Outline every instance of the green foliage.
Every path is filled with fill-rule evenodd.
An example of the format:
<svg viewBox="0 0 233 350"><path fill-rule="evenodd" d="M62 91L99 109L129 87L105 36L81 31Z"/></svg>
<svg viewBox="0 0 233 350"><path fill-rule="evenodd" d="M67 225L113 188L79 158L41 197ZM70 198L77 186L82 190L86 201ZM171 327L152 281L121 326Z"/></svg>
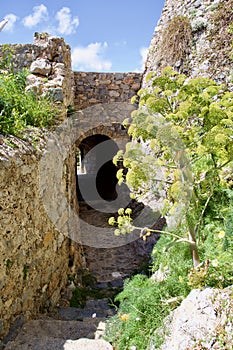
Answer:
<svg viewBox="0 0 233 350"><path fill-rule="evenodd" d="M13 261L9 259L7 259L6 263L6 267L8 271L12 266L13 264Z"/></svg>
<svg viewBox="0 0 233 350"><path fill-rule="evenodd" d="M28 275L28 266L25 264L24 263L23 270L23 280L26 280Z"/></svg>
<svg viewBox="0 0 233 350"><path fill-rule="evenodd" d="M73 292L72 297L70 301L70 306L73 307L79 308L80 306L81 308L85 307L86 301L86 292L85 288L76 288Z"/></svg>
<svg viewBox="0 0 233 350"><path fill-rule="evenodd" d="M13 72L14 70L13 58L14 50L10 45L4 44L1 47L1 54L0 69L6 70L4 69L6 69L9 71Z"/></svg>
<svg viewBox="0 0 233 350"><path fill-rule="evenodd" d="M167 219L170 230L177 229L182 229L182 236L189 238L190 243L195 243L201 233L206 211L219 199L219 192L231 188L227 172L232 171L233 137L233 93L228 91L225 85L218 85L210 79L206 78L187 79L185 75L179 74L170 67L166 67L162 72L161 76L152 78L152 88L139 91L141 110L132 112L132 122L129 127L128 132L132 138L131 142L127 144L125 153L120 152L115 158L115 163L119 158L128 169L126 177L122 171L119 175L120 182L125 181L139 199L148 194L158 198L161 212ZM201 261L197 257L196 266ZM198 251L194 246L195 252L196 256Z"/></svg>
<svg viewBox="0 0 233 350"><path fill-rule="evenodd" d="M189 293L190 289L187 283L187 272L191 267L192 263L187 245L171 245L169 249L168 246L173 240L167 236L162 236L157 245L153 253L154 265L154 270L159 269L161 274L165 276L159 282L142 275L135 275L132 279L125 282L124 289L116 298L116 302L120 302L120 306L117 315L110 320L107 326L107 339L111 341L116 348L120 350L127 350L134 346L138 349L147 349L152 338L156 346L160 345L163 339L162 332L157 332L155 337L154 335L155 330L163 326L163 320L183 299Z"/></svg>
<svg viewBox="0 0 233 350"><path fill-rule="evenodd" d="M152 339L155 348L159 348L165 334L163 330L163 323L164 319L173 309L177 307L193 288L204 288L208 286L219 288L224 288L232 283L233 279L232 260L233 236L233 211L231 206L228 211L224 211L225 218L221 221L217 220L213 220L213 217L205 217L206 223L202 233L204 238L199 242L200 255L203 262L196 268L192 268L192 260L190 254L190 249L188 245L181 241L178 244L173 237L168 235L161 235L161 236L153 251L152 256L153 262L150 270L155 273L154 278L149 278L143 275L137 275L126 281L123 291L116 298L116 302L120 302L117 315L111 318L107 326L107 339L112 342L115 347L120 350L130 350L134 345L138 349L148 349Z"/></svg>
<svg viewBox="0 0 233 350"><path fill-rule="evenodd" d="M139 91L141 110L132 112L132 121L128 130L132 140L126 147L125 153L119 152L114 161L121 161L128 170L127 174L119 172L118 177L121 182L125 181L130 187L135 198L139 200L149 197L158 199L161 212L167 219L168 230L160 231L161 236L154 250L152 270L156 272L157 281L153 281L144 276L137 276L126 283L124 290L116 299L121 302L118 315L111 320L108 327L108 337L119 350L131 349L133 345L140 349L148 349L152 334L155 334L155 346L159 345L163 332L158 330L162 325L164 317L194 288L216 287L224 288L232 284L233 278L232 260L233 242L233 182L232 178L233 162L233 93L227 90L226 85L218 85L210 79L206 78L189 79L167 67L159 77L150 76L152 88ZM131 214L124 209L119 209L118 218L111 218L109 223L118 226L117 234L129 232L124 227L135 229ZM138 228L141 232L144 240L153 230L149 228Z"/></svg>
<svg viewBox="0 0 233 350"><path fill-rule="evenodd" d="M38 96L33 92L25 92L26 84L26 78L28 74L28 70L23 70L15 73L11 67L11 58L7 56L6 58L2 60L2 66L9 69L1 70L0 77L0 133L7 135L7 134L20 135L21 132L28 127L32 126L39 127L46 127L55 122L56 118L59 114L58 108L46 97Z"/></svg>

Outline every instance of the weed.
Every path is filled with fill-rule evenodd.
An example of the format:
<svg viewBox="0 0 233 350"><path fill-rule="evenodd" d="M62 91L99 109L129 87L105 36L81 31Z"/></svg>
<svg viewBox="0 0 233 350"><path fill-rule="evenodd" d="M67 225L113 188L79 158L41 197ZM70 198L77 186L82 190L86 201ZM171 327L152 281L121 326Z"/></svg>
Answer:
<svg viewBox="0 0 233 350"><path fill-rule="evenodd" d="M33 92L25 92L26 82L26 78L29 72L25 69L15 72L8 66L12 67L10 59L2 59L2 65L6 65L6 69L0 73L0 133L6 135L10 134L18 136L22 135L23 131L30 126L40 127L48 127L56 123L60 114L57 106L47 97L38 96Z"/></svg>
<svg viewBox="0 0 233 350"><path fill-rule="evenodd" d="M185 17L181 16L177 16L170 20L165 28L162 33L162 37L158 47L159 55L161 58L161 67L164 67L168 65L174 66L176 62L181 61L182 63L186 62L186 61L191 49L192 39L192 28L189 19Z"/></svg>
<svg viewBox="0 0 233 350"><path fill-rule="evenodd" d="M210 24L213 26L210 32L209 39L211 42L212 49L216 52L218 52L218 60L224 60L230 56L232 49L233 34L231 30L229 30L233 22L233 0L227 0L220 2L214 11L210 20Z"/></svg>
<svg viewBox="0 0 233 350"><path fill-rule="evenodd" d="M7 259L6 264L6 268L9 269L12 267L13 263L13 261L9 259Z"/></svg>
<svg viewBox="0 0 233 350"><path fill-rule="evenodd" d="M23 280L26 280L27 279L28 271L28 266L25 264L24 263L23 270Z"/></svg>

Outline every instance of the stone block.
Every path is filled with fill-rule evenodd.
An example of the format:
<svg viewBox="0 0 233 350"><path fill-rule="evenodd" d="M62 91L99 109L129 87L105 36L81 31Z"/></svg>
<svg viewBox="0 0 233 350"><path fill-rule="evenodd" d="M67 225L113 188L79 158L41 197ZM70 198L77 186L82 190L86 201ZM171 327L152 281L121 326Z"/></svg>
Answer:
<svg viewBox="0 0 233 350"><path fill-rule="evenodd" d="M32 63L30 67L30 72L33 74L39 74L44 76L48 76L50 74L52 67L50 63L47 59L42 58L38 58L33 62Z"/></svg>

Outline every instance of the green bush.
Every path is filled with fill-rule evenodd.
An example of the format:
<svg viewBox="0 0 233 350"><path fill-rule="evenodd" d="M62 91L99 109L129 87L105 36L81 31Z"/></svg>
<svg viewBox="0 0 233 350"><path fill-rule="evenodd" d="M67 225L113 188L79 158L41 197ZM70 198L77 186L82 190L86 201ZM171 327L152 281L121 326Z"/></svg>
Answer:
<svg viewBox="0 0 233 350"><path fill-rule="evenodd" d="M189 250L187 245L183 243L172 245L172 237L162 235L153 254L154 263L153 270L159 269L165 279L157 282L147 276L141 275L137 275L125 282L124 289L115 299L120 305L117 314L109 322L107 326L107 339L112 342L116 349L123 350L130 350L134 345L138 350L147 349L152 337L157 347L162 342L163 338L159 332L154 338L155 330L163 326L164 319L187 295L191 289L187 282L187 274L192 265L192 261Z"/></svg>
<svg viewBox="0 0 233 350"><path fill-rule="evenodd" d="M153 263L150 270L153 272L159 271L161 281L156 281L144 275L137 275L125 282L124 290L114 299L121 304L118 309L118 313L110 320L107 326L107 340L111 341L116 348L120 350L131 350L135 346L137 350L148 349L152 338L154 346L158 347L163 341L164 334L163 329L164 319L187 296L192 289L210 287L225 288L233 283L232 257L233 245L233 211L231 206L225 213L225 219L222 221L214 221L212 216L206 217L206 224L203 228L202 234L203 238L199 244L200 253L203 263L197 268L192 268L192 260L190 254L189 246L183 242L176 243L171 236L163 235L162 234L152 253Z"/></svg>
<svg viewBox="0 0 233 350"><path fill-rule="evenodd" d="M25 92L26 82L26 78L29 72L25 69L18 72L13 72L10 70L5 70L0 73L0 133L5 135L9 134L18 135L25 129L30 126L41 127L47 127L53 123L59 115L57 107L46 97L38 96L33 92Z"/></svg>

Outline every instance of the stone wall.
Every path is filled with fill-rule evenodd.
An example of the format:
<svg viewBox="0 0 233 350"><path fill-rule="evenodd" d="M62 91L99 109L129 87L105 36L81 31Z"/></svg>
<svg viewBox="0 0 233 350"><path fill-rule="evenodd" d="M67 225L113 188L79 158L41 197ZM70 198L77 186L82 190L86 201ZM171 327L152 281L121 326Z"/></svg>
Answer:
<svg viewBox="0 0 233 350"><path fill-rule="evenodd" d="M73 73L71 69L71 53L69 45L66 44L63 38L55 37L45 33L41 34L35 33L34 44L18 44L6 46L0 46L0 57L1 59L12 53L12 58L11 63L16 71L25 67L31 71L27 78L28 90L32 90L43 95L50 95L55 103L59 104L60 108L63 109L63 117L65 117L67 109L69 106L73 105L74 99L74 90Z"/></svg>
<svg viewBox="0 0 233 350"><path fill-rule="evenodd" d="M53 135L43 131L28 130L24 141L10 136L0 138L0 188L1 198L0 211L1 215L0 272L0 313L1 317L0 328L0 337L6 335L11 325L33 316L37 313L49 309L57 304L65 291L69 275L75 278L76 282L82 282L78 272L87 267L98 283L120 280L139 268L151 248L145 247L142 241L138 242L135 238L125 244L112 244L114 240L113 229L104 236L100 236L97 246L88 243L85 228L79 225L79 211L76 193L76 174L75 153L81 141L90 135L102 134L124 143L128 140L126 130L122 130L121 123L136 107L131 104L130 100L140 88L143 74L135 73L88 73L71 71L70 47L62 39L36 33L33 45L12 45L14 69L30 68L27 88L43 94L50 93L55 101L64 111L64 121L59 130L55 130ZM66 112L69 105L74 105L78 112L70 118L66 118ZM94 235L104 231L93 223ZM4 48L8 54L9 48L0 47L0 56L4 57ZM110 247L105 243L110 240ZM105 227L108 221L104 221Z"/></svg>
<svg viewBox="0 0 233 350"><path fill-rule="evenodd" d="M211 77L219 82L230 82L232 74L232 60L230 55L232 36L229 32L229 24L233 22L232 4L232 0L181 0L166 0L161 17L155 29L151 43L146 64L146 71L144 77L144 86L147 85L145 79L146 75L151 71L159 73L162 67L169 65L173 66L177 70L193 77L198 75ZM181 55L180 48L182 37L182 33L176 35L179 24L185 17L188 30L190 25L190 35L184 49L184 56ZM174 19L177 19L176 26L173 32L165 32ZM225 13L225 20L220 19L216 21L214 19L221 10ZM177 50L178 54L176 60L174 55L171 60L171 50ZM169 39L173 39L171 43L169 43Z"/></svg>
<svg viewBox="0 0 233 350"><path fill-rule="evenodd" d="M141 88L142 74L138 73L108 73L74 72L75 90L75 97L74 104L76 109L83 109L89 106L94 105L99 103L130 102L130 100L137 92Z"/></svg>
<svg viewBox="0 0 233 350"><path fill-rule="evenodd" d="M10 326L19 320L30 318L37 313L47 310L57 304L61 298L67 284L68 276L84 266L81 246L68 238L70 234L68 224L68 211L63 210L63 230L60 230L56 222L52 222L46 211L46 207L41 195L40 180L46 177L47 168L41 168L41 160L45 147L45 135L39 139L37 134L37 145L35 149L31 144L32 140L23 141L13 137L1 138L0 153L0 186L1 202L0 206L1 222L0 267L0 313L1 317L0 324L0 338L6 334ZM64 178L61 193L68 189L67 197L71 206L75 209L75 203L71 203L73 185L66 181L73 181L71 175L68 180ZM55 188L47 188L47 195L53 202L54 210L59 210L60 201L53 201ZM70 174L74 173L74 163L72 159L67 159L65 166L69 169Z"/></svg>

